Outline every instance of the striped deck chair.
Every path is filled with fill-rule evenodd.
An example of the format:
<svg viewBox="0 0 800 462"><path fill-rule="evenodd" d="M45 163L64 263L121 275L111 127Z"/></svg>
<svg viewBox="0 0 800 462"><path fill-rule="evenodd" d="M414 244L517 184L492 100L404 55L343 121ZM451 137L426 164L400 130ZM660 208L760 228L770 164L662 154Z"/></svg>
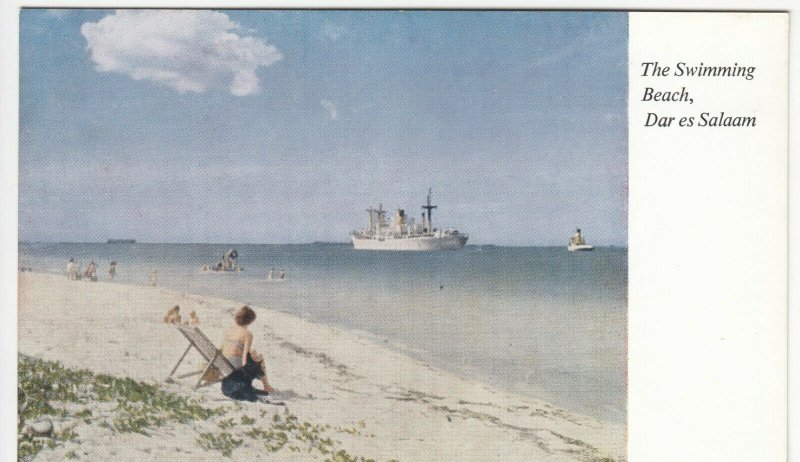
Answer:
<svg viewBox="0 0 800 462"><path fill-rule="evenodd" d="M196 371L176 376L180 379L196 375L201 375L195 386L195 389L216 383L231 374L235 369L203 332L196 327L192 327L187 325L177 324L175 326L184 336L190 343L172 370L167 380L171 380L178 368L189 352L193 348L197 350L207 363L206 367L201 371ZM207 374L214 368L218 374L208 374L214 376L211 380Z"/></svg>

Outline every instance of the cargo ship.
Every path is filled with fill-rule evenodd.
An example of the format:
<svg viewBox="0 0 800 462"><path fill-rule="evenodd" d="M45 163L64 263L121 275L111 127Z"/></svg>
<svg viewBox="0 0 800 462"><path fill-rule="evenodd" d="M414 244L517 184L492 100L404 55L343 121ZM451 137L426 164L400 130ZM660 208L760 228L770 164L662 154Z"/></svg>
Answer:
<svg viewBox="0 0 800 462"><path fill-rule="evenodd" d="M432 222L432 210L438 208L430 202L432 194L429 188L426 205L421 206L423 210L420 223L416 223L414 219L407 217L403 209L398 209L394 219L386 219L386 212L380 203L378 208L370 207L366 210L369 215L368 225L365 229L352 232L351 237L355 249L366 250L415 251L456 250L464 248L469 236L454 229L437 229Z"/></svg>

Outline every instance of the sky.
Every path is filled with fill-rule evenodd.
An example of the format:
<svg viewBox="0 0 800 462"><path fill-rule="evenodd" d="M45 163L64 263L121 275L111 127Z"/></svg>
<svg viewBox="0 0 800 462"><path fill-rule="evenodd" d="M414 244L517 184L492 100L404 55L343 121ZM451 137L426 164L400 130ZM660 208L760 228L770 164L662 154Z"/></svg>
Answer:
<svg viewBox="0 0 800 462"><path fill-rule="evenodd" d="M433 189L434 225L469 233L470 243L508 245L564 245L577 225L591 244L627 245L627 15L607 12L128 10L23 10L21 14L20 72L19 237L23 241L104 241L110 238L131 238L146 242L293 243L348 240L348 232L366 226L368 206L380 204L391 210L401 208L418 218L429 187Z"/></svg>

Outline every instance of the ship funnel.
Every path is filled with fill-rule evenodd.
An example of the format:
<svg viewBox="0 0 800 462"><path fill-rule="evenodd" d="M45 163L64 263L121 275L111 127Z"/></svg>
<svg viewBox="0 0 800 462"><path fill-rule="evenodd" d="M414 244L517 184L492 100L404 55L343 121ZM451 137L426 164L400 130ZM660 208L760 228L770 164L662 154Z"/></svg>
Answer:
<svg viewBox="0 0 800 462"><path fill-rule="evenodd" d="M401 233L403 232L403 228L405 224L405 213L403 209L398 209L396 214L395 221L396 232Z"/></svg>

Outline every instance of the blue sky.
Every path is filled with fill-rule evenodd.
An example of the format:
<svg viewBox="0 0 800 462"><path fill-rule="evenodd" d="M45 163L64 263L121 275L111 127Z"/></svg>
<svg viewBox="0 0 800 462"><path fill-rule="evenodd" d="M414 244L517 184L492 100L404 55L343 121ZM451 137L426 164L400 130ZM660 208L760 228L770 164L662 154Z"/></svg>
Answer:
<svg viewBox="0 0 800 462"><path fill-rule="evenodd" d="M381 202L389 209L403 207L416 218L429 186L439 207L433 221L471 234L471 242L517 245L564 245L576 225L593 244L627 244L627 17L624 13L544 12L244 11L195 12L191 18L162 12L117 12L109 10L23 10L21 15L20 86L20 239L28 241L96 241L124 237L153 242L203 242L270 243L347 240L348 231L365 226L367 206Z"/></svg>

